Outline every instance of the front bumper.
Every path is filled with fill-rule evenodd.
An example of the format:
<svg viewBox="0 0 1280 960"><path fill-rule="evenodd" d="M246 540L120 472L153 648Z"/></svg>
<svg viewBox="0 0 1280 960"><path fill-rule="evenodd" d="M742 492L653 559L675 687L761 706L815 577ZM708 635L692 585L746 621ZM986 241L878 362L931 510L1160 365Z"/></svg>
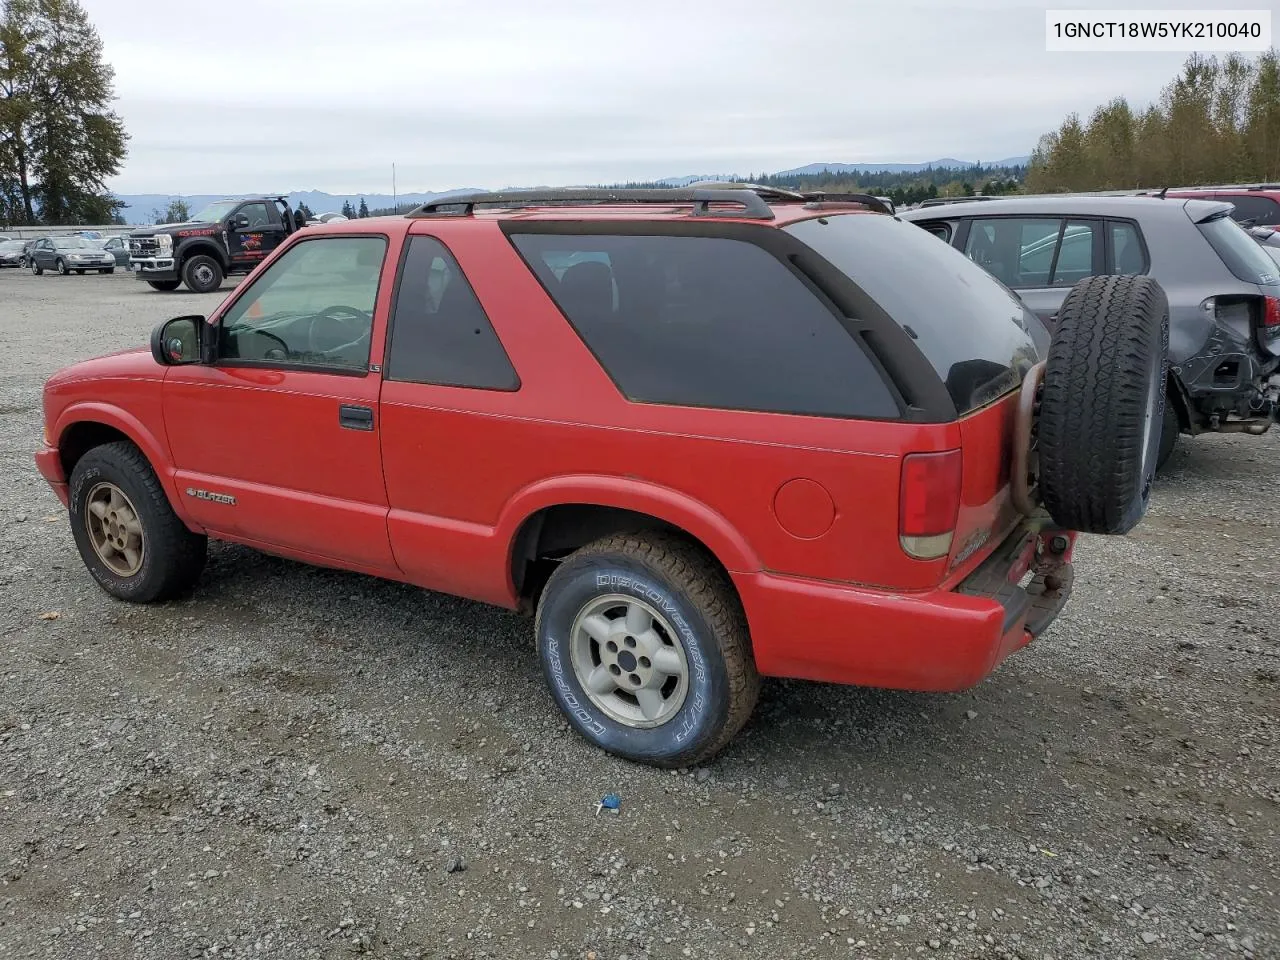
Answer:
<svg viewBox="0 0 1280 960"><path fill-rule="evenodd" d="M161 257L135 258L131 257L129 263L130 268L134 273L136 279L151 281L179 280L176 268L176 260L172 257Z"/></svg>
<svg viewBox="0 0 1280 960"><path fill-rule="evenodd" d="M990 674L1005 658L1048 629L1069 598L1073 579L1071 556L1075 534L1055 529L1042 531L1023 523L956 589L904 594L763 573L732 575L747 613L756 665L762 675L905 690L947 692L969 689ZM1034 576L1029 584L1019 585L1028 569ZM1054 537L1066 546L1054 553Z"/></svg>
<svg viewBox="0 0 1280 960"><path fill-rule="evenodd" d="M64 507L69 503L68 483L58 449L43 445L35 454L34 458L36 466L39 472L49 485Z"/></svg>

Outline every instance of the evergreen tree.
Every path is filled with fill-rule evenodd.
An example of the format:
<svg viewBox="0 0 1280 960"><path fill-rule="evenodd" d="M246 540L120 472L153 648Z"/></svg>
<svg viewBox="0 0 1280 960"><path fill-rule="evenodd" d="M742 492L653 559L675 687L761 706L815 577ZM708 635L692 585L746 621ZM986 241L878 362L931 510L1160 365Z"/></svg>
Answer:
<svg viewBox="0 0 1280 960"><path fill-rule="evenodd" d="M349 200L344 202L341 212L343 216L349 219L355 219L356 215Z"/></svg>
<svg viewBox="0 0 1280 960"><path fill-rule="evenodd" d="M370 213L364 198L361 198L359 205L358 214L358 218L366 218L370 216Z"/></svg>
<svg viewBox="0 0 1280 960"><path fill-rule="evenodd" d="M1120 97L1096 109L1084 128L1073 114L1057 130L1040 138L1027 173L1028 188L1035 191L1127 189L1252 181L1271 181L1280 178L1280 63L1273 48L1252 62L1235 53L1222 60L1192 54L1156 102L1137 113Z"/></svg>
<svg viewBox="0 0 1280 960"><path fill-rule="evenodd" d="M127 134L119 117L111 111L114 71L103 59L101 40L77 0L6 0L0 18L0 200L11 219L34 223L38 214L46 223L103 222L112 218L123 205L105 192L105 179L117 172L126 153Z"/></svg>

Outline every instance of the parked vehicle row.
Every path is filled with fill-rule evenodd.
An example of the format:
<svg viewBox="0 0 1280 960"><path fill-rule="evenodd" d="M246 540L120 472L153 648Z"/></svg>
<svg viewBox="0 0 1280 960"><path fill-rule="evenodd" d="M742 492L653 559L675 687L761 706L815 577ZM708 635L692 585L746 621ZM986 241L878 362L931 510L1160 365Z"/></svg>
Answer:
<svg viewBox="0 0 1280 960"><path fill-rule="evenodd" d="M1053 340L1037 315L974 260L887 211L874 197L725 188L639 191L545 191L455 196L400 217L355 220L293 232L208 316L179 316L158 326L147 348L73 364L46 382L39 469L69 512L71 533L91 577L114 597L143 603L185 593L201 577L210 536L301 560L397 580L529 613L551 697L575 730L602 750L667 768L692 765L717 754L750 717L763 675L936 692L969 688L1051 625L1071 595L1076 534L1124 534L1140 522L1149 501L1165 398L1168 312L1161 286L1148 276L1087 276L1060 303Z"/></svg>
<svg viewBox="0 0 1280 960"><path fill-rule="evenodd" d="M113 273L116 265L116 260L113 254L103 249L98 242L75 235L39 238L25 254L31 272L38 276L50 269L64 276L73 272L81 276L91 270L101 273Z"/></svg>

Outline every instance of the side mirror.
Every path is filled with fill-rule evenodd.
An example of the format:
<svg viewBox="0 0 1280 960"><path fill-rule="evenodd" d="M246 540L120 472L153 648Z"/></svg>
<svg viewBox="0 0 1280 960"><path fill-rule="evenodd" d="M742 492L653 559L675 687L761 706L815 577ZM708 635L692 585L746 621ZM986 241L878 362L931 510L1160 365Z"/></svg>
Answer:
<svg viewBox="0 0 1280 960"><path fill-rule="evenodd" d="M249 217L245 214L237 214L232 221L232 227L238 230L246 228L249 226Z"/></svg>
<svg viewBox="0 0 1280 960"><path fill-rule="evenodd" d="M162 365L182 365L202 362L204 358L208 326L203 316L192 315L176 317L163 322L155 327L151 336L151 352L156 362Z"/></svg>

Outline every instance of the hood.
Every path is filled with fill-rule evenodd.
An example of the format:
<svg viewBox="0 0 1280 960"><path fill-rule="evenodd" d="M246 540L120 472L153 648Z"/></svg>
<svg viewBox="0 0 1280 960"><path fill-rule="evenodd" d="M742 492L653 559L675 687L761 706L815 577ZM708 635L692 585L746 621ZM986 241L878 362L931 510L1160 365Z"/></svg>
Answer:
<svg viewBox="0 0 1280 960"><path fill-rule="evenodd" d="M105 379L163 379L164 369L152 357L149 346L123 350L72 364L57 371L46 383L46 391L57 392L59 388L86 381Z"/></svg>

